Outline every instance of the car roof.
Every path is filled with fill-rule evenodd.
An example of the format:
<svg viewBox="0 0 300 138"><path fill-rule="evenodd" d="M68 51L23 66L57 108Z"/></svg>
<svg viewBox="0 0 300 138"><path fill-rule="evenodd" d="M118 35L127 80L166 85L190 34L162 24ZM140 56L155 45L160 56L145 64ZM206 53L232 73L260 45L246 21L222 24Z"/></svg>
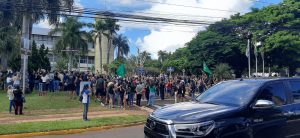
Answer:
<svg viewBox="0 0 300 138"><path fill-rule="evenodd" d="M247 79L249 78L245 79L240 78L242 79L230 80L233 81L241 81L250 83L261 84L268 82L274 81L287 80L299 80L300 82L300 77L294 77L292 78L253 78Z"/></svg>

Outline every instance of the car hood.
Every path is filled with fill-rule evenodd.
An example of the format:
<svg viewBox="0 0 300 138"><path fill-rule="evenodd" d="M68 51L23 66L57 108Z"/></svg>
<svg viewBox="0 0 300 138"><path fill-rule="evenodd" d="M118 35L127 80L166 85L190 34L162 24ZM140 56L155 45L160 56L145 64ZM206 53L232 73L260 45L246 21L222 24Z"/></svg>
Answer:
<svg viewBox="0 0 300 138"><path fill-rule="evenodd" d="M229 115L229 112L232 112L238 109L238 107L229 106L212 104L203 103L195 102L186 102L184 103L180 103L167 106L158 109L151 114L153 117L164 120L170 120L174 123L195 123L195 121L199 122L207 120L213 120L220 116L221 115L225 115L223 114Z"/></svg>

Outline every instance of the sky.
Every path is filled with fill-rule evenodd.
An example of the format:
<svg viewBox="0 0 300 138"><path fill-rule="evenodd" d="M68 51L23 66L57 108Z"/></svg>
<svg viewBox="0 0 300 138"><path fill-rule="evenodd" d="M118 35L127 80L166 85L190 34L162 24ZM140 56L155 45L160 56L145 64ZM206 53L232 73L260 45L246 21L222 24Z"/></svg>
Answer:
<svg viewBox="0 0 300 138"><path fill-rule="evenodd" d="M232 15L238 12L244 14L250 11L251 7L260 8L272 4L276 4L283 1L281 0L265 0L257 2L259 0L75 0L75 5L76 7L92 9L99 11L106 11L128 13L128 14L147 15L157 17L191 20L199 20L211 23L222 20L222 18L228 18ZM201 25L185 25L163 24L136 23L122 21L118 22L121 27L118 33L127 37L130 45L130 55L137 55L137 47L142 51L150 52L153 58L157 58L157 52L160 50L164 50L169 52L173 52L177 49L185 46L185 44L191 40L200 30L205 30L205 26ZM45 28L49 28L47 21L42 21L39 23L34 26ZM94 22L93 19L82 18L81 21L86 22Z"/></svg>

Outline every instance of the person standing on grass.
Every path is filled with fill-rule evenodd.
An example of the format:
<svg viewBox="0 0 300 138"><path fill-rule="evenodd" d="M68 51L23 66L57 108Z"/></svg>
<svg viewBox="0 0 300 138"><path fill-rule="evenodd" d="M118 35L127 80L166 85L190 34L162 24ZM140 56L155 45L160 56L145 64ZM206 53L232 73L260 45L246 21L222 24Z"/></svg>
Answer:
<svg viewBox="0 0 300 138"><path fill-rule="evenodd" d="M100 102L103 106L105 103L106 92L105 91L106 89L105 84L106 84L105 80L104 80L102 75L100 75L96 82L96 97L99 102L100 100ZM99 96L100 94L100 98L99 100Z"/></svg>
<svg viewBox="0 0 300 138"><path fill-rule="evenodd" d="M157 89L156 91L156 87L154 83L155 82L151 82L149 88L149 99L148 106L153 106L155 102L156 93Z"/></svg>
<svg viewBox="0 0 300 138"><path fill-rule="evenodd" d="M14 91L14 97L15 111L15 115L21 115L23 114L22 109L23 111L23 95L22 91L19 86L14 87L17 89Z"/></svg>
<svg viewBox="0 0 300 138"><path fill-rule="evenodd" d="M164 100L165 94L165 84L163 79L162 78L159 84L159 93L161 100Z"/></svg>
<svg viewBox="0 0 300 138"><path fill-rule="evenodd" d="M74 72L70 72L68 76L67 77L66 81L67 85L67 90L68 90L70 95L70 99L76 98L75 97L76 91L75 93L76 89L75 82L75 77L73 73Z"/></svg>
<svg viewBox="0 0 300 138"><path fill-rule="evenodd" d="M92 93L89 87L89 85L84 85L84 87L82 93L82 98L83 96L82 102L84 107L83 116L83 120L85 121L89 121L88 116L88 110L90 102L90 97Z"/></svg>
<svg viewBox="0 0 300 138"><path fill-rule="evenodd" d="M141 106L141 100L144 87L143 88L142 81L140 81L136 83L138 83L138 84L136 88L136 104L137 106Z"/></svg>
<svg viewBox="0 0 300 138"><path fill-rule="evenodd" d="M13 106L15 110L14 97L13 88L10 84L8 87L7 94L7 96L10 102L9 108L9 112L11 115L12 109Z"/></svg>
<svg viewBox="0 0 300 138"><path fill-rule="evenodd" d="M108 93L109 97L108 95L109 101L109 108L113 108L114 102L113 104L114 98L114 82L109 82L107 86L108 86L108 91L107 89Z"/></svg>
<svg viewBox="0 0 300 138"><path fill-rule="evenodd" d="M42 81L42 96L48 95L47 94L48 86L49 82L49 78L47 74L48 73L43 73L43 76L41 77Z"/></svg>

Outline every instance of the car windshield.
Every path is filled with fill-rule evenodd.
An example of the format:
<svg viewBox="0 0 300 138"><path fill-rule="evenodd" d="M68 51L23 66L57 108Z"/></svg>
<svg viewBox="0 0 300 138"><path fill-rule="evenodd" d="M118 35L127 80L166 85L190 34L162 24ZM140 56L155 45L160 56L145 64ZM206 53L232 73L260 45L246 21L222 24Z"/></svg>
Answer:
<svg viewBox="0 0 300 138"><path fill-rule="evenodd" d="M224 82L220 83L209 89L199 96L197 97L197 101L204 103L221 104L231 106L243 106L250 102L250 101L257 91L260 85L255 83L239 81L227 81L229 82Z"/></svg>

